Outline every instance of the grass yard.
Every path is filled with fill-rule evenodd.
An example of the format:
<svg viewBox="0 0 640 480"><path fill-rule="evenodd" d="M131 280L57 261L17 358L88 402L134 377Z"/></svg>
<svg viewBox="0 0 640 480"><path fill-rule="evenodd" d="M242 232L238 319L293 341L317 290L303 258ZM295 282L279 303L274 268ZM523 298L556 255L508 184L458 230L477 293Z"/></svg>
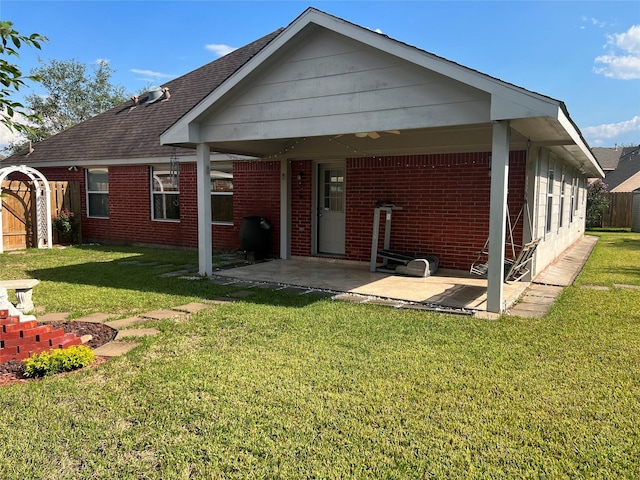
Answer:
<svg viewBox="0 0 640 480"><path fill-rule="evenodd" d="M640 478L640 288L640 254L640 234L600 233L600 241L575 286L568 287L545 319L506 317L494 321L369 305L343 303L320 297L259 289L252 296L193 314L187 322L166 321L152 324L162 332L128 354L91 369L34 382L3 387L0 392L0 479L376 478L397 479L432 478ZM118 312L122 316L231 294L235 288L201 280L158 277L167 264L197 263L194 252L92 246L0 256L0 279L20 276L40 278L33 300L48 311L69 311L75 317L95 312Z"/></svg>

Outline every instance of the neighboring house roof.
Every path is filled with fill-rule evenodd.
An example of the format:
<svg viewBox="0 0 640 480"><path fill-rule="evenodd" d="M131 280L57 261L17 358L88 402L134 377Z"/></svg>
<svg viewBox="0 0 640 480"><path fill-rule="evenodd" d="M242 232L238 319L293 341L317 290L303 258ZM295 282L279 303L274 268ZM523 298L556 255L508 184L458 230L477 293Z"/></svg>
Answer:
<svg viewBox="0 0 640 480"><path fill-rule="evenodd" d="M618 164L622 151L623 150L619 148L601 147L592 148L592 152L605 172L615 170Z"/></svg>
<svg viewBox="0 0 640 480"><path fill-rule="evenodd" d="M640 146L628 147L623 148L616 169L610 172L605 176L604 183L608 185L608 190L620 192L625 191L631 191L638 187L634 181L630 181L640 172Z"/></svg>
<svg viewBox="0 0 640 480"><path fill-rule="evenodd" d="M638 172L609 191L613 193L624 192L632 192L635 190L640 189L640 172Z"/></svg>
<svg viewBox="0 0 640 480"><path fill-rule="evenodd" d="M81 163L87 165L111 162L137 158L148 159L167 158L173 155L195 155L193 150L161 145L159 140L160 134L190 110L279 34L280 29L201 67L163 85L169 89L170 96L168 100L159 99L150 103L150 93L141 96L138 105L134 107L132 101L124 103L36 144L31 154L26 150L5 159L0 164L28 163L39 166L68 166Z"/></svg>

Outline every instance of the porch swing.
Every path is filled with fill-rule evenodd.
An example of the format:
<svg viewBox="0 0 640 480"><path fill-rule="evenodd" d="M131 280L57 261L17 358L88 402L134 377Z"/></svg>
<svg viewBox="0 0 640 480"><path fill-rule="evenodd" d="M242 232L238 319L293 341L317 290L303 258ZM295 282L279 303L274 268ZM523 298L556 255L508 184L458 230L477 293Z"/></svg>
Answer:
<svg viewBox="0 0 640 480"><path fill-rule="evenodd" d="M508 241L505 245L511 248L511 258L505 258L504 267L504 282L514 282L518 281L530 272L529 266L540 240L536 239L523 245L518 245L514 243L513 233L526 207L526 213L529 224L529 232L533 231L530 214L527 202L525 200L513 224L507 207L506 215L508 231ZM476 259L472 264L470 268L470 273L481 276L485 276L488 272L489 238L487 238L482 249L478 254ZM516 248L520 250L516 256Z"/></svg>

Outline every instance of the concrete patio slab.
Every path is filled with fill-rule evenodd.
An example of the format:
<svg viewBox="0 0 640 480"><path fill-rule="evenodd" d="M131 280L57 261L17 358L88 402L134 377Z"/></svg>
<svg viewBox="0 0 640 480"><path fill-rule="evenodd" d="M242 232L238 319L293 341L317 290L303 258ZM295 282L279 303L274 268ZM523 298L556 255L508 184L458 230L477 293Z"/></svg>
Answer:
<svg viewBox="0 0 640 480"><path fill-rule="evenodd" d="M215 273L219 276L244 281L275 283L282 285L279 289L300 293L311 289L358 294L364 296L418 303L442 305L449 308L486 309L486 296L487 280L470 274L466 272L442 269L435 275L423 278L402 276L393 274L369 271L369 264L331 260L326 262L316 259L297 258L289 260L277 260L239 267ZM528 285L525 281L512 284L505 284L505 299L509 305L519 297Z"/></svg>
<svg viewBox="0 0 640 480"><path fill-rule="evenodd" d="M230 294L230 296L236 298L245 298L251 296L255 294L255 292L251 291L243 290L242 290L234 292Z"/></svg>
<svg viewBox="0 0 640 480"><path fill-rule="evenodd" d="M620 284L614 284L614 287L622 289L640 289L640 286L638 285Z"/></svg>
<svg viewBox="0 0 640 480"><path fill-rule="evenodd" d="M115 341L121 340L122 338L131 337L156 336L159 332L159 330L152 328L144 328L140 329L130 329L120 330L116 336Z"/></svg>
<svg viewBox="0 0 640 480"><path fill-rule="evenodd" d="M52 322L67 321L69 314L69 312L52 312L37 317L38 322Z"/></svg>
<svg viewBox="0 0 640 480"><path fill-rule="evenodd" d="M188 304L172 307L172 310L174 310L190 314L191 313L195 313L204 309L211 308L210 304L201 303L197 302L193 302Z"/></svg>
<svg viewBox="0 0 640 480"><path fill-rule="evenodd" d="M548 313L565 286L573 284L589 257L599 237L585 235L570 247L554 262L538 275L516 304L508 310L510 315L532 318L541 318Z"/></svg>
<svg viewBox="0 0 640 480"><path fill-rule="evenodd" d="M159 320L175 318L181 318L187 316L183 313L173 310L169 309L162 309L140 314L139 316L145 319L155 320Z"/></svg>
<svg viewBox="0 0 640 480"><path fill-rule="evenodd" d="M534 279L534 283L549 285L564 286L572 285L576 278L578 276L598 241L599 237L591 235L584 235L581 239L577 241L563 252L559 257Z"/></svg>
<svg viewBox="0 0 640 480"><path fill-rule="evenodd" d="M95 349L93 353L97 356L112 357L120 356L132 350L140 344L135 342L113 341Z"/></svg>
<svg viewBox="0 0 640 480"><path fill-rule="evenodd" d="M105 322L106 325L116 329L118 329L137 324L149 321L149 319L138 316L132 316L134 317L129 317L122 319L117 320L108 322Z"/></svg>
<svg viewBox="0 0 640 480"><path fill-rule="evenodd" d="M99 313L94 313L89 315L74 319L74 321L94 323L103 323L114 316L113 314Z"/></svg>

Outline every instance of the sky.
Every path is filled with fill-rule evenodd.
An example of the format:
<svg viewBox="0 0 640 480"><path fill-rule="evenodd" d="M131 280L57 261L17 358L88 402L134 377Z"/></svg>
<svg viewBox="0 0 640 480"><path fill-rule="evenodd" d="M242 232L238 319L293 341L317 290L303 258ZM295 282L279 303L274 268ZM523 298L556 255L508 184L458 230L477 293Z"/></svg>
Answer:
<svg viewBox="0 0 640 480"><path fill-rule="evenodd" d="M19 58L8 59L26 72L51 60L64 61L73 59L89 66L105 60L115 72L111 81L133 95L148 86L160 86L264 35L289 24L310 6L502 80L564 102L572 118L591 147L640 144L640 1L381 1L372 0L310 1L266 1L86 0L64 1L0 0L0 19L12 21L19 34L39 33L49 38L40 50L22 47ZM2 125L0 129L0 147L11 139L11 135ZM20 89L20 95L43 93L34 86Z"/></svg>

